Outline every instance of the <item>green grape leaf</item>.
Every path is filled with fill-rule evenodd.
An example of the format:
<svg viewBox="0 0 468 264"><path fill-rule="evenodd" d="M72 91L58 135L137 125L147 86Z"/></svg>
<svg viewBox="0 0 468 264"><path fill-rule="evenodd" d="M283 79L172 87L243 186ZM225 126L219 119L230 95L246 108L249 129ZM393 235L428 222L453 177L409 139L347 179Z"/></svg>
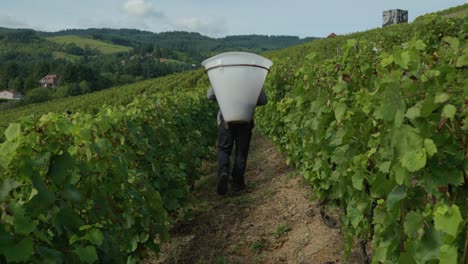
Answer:
<svg viewBox="0 0 468 264"><path fill-rule="evenodd" d="M427 46L426 45L422 40L418 40L414 43L414 47L418 50L421 51L425 50Z"/></svg>
<svg viewBox="0 0 468 264"><path fill-rule="evenodd" d="M68 171L74 167L75 163L73 158L68 152L64 152L64 153L58 156L55 156L51 158L51 166L49 172L49 176L53 179L56 184L60 186L65 184L68 183L68 179L70 178L70 174Z"/></svg>
<svg viewBox="0 0 468 264"><path fill-rule="evenodd" d="M401 98L400 92L401 88L399 87L397 83L390 83L386 88L382 95L382 100L380 105L379 105L374 113L374 116L379 119L383 119L388 122L393 121L398 110L404 112L406 111L404 102Z"/></svg>
<svg viewBox="0 0 468 264"><path fill-rule="evenodd" d="M99 246L101 245L104 239L104 235L103 234L99 229L95 228L94 229L93 228L89 234L89 238L88 238L90 242L94 245Z"/></svg>
<svg viewBox="0 0 468 264"><path fill-rule="evenodd" d="M391 161L385 161L387 162L382 162L382 163L378 165L379 171L380 171L384 173L389 173L391 164Z"/></svg>
<svg viewBox="0 0 468 264"><path fill-rule="evenodd" d="M81 261L88 263L93 263L97 261L98 259L96 248L93 246L88 246L84 247L78 247L73 250L74 253L77 254Z"/></svg>
<svg viewBox="0 0 468 264"><path fill-rule="evenodd" d="M442 114L444 118L445 117L449 119L454 120L455 115L456 111L456 107L450 104L448 104L444 106Z"/></svg>
<svg viewBox="0 0 468 264"><path fill-rule="evenodd" d="M75 234L73 234L69 239L69 244L71 245L78 241L82 240L83 239Z"/></svg>
<svg viewBox="0 0 468 264"><path fill-rule="evenodd" d="M131 252L133 252L137 249L139 240L139 237L138 236L134 236L131 240Z"/></svg>
<svg viewBox="0 0 468 264"><path fill-rule="evenodd" d="M457 264L458 262L458 255L457 248L451 245L442 245L440 249L440 258L439 256L440 263L447 264Z"/></svg>
<svg viewBox="0 0 468 264"><path fill-rule="evenodd" d="M19 141L17 140L13 140L15 141L6 141L0 144L0 166L4 168L4 169L8 169L8 167L11 162L15 156L15 152L19 146Z"/></svg>
<svg viewBox="0 0 468 264"><path fill-rule="evenodd" d="M387 207L389 211L394 209L395 206L402 200L407 196L407 194L404 187L399 185L398 185L390 192L387 198Z"/></svg>
<svg viewBox="0 0 468 264"><path fill-rule="evenodd" d="M420 114L421 116L426 118L430 116L434 110L436 110L438 106L434 101L435 101L434 97L431 95L427 94L425 99L422 101Z"/></svg>
<svg viewBox="0 0 468 264"><path fill-rule="evenodd" d="M20 124L16 123L11 123L5 131L5 136L7 140L12 140L16 138L20 135Z"/></svg>
<svg viewBox="0 0 468 264"><path fill-rule="evenodd" d="M336 93L339 93L346 89L347 87L347 83L344 81L341 81L337 82L335 86L331 89Z"/></svg>
<svg viewBox="0 0 468 264"><path fill-rule="evenodd" d="M10 191L22 185L21 184L21 183L16 181L12 179L5 179L0 182L0 202L1 202L8 196Z"/></svg>
<svg viewBox="0 0 468 264"><path fill-rule="evenodd" d="M405 115L407 118L412 119L416 118L421 116L421 104L419 103L414 106L408 109Z"/></svg>
<svg viewBox="0 0 468 264"><path fill-rule="evenodd" d="M468 48L466 48L463 50L463 54L459 57L458 58L456 63L456 67L463 67L468 65Z"/></svg>
<svg viewBox="0 0 468 264"><path fill-rule="evenodd" d="M394 124L395 128L400 128L404 121L405 116L403 112L402 113L401 109L398 109L395 115Z"/></svg>
<svg viewBox="0 0 468 264"><path fill-rule="evenodd" d="M434 225L436 229L450 235L454 238L456 237L460 226L463 221L461 214L457 205L448 206L448 205L442 203L438 203L434 209Z"/></svg>
<svg viewBox="0 0 468 264"><path fill-rule="evenodd" d="M425 149L419 149L421 150L417 150L409 151L403 154L401 158L401 162L402 166L408 170L410 172L414 172L419 170L425 167L427 158Z"/></svg>
<svg viewBox="0 0 468 264"><path fill-rule="evenodd" d="M413 151L417 149L421 149L423 146L423 139L420 135L418 130L410 126L403 124L399 129L395 130L392 141L398 151L400 160L404 154L410 151Z"/></svg>
<svg viewBox="0 0 468 264"><path fill-rule="evenodd" d="M363 214L357 209L351 205L349 204L347 208L347 215L350 220L353 227L356 228L360 225L358 224L361 223L363 218Z"/></svg>
<svg viewBox="0 0 468 264"><path fill-rule="evenodd" d="M463 120L463 126L461 128L464 132L468 132L468 116L466 116Z"/></svg>
<svg viewBox="0 0 468 264"><path fill-rule="evenodd" d="M356 46L357 44L357 40L355 39L348 39L346 45L346 47L351 48Z"/></svg>
<svg viewBox="0 0 468 264"><path fill-rule="evenodd" d="M381 64L384 67L386 67L393 63L395 60L394 56L392 55L388 55L388 56L382 59Z"/></svg>
<svg viewBox="0 0 468 264"><path fill-rule="evenodd" d="M407 170L401 166L401 163L397 163L393 168L393 175L394 173L396 183L400 185L403 185L408 178L409 176L408 170Z"/></svg>
<svg viewBox="0 0 468 264"><path fill-rule="evenodd" d="M346 104L342 103L343 102L338 102L335 106L335 112L334 110L335 117L339 124L341 122L346 112L347 107Z"/></svg>
<svg viewBox="0 0 468 264"><path fill-rule="evenodd" d="M460 42L457 38L451 37L444 37L443 39L446 43L450 44L450 48L454 51L457 51L458 50L460 46Z"/></svg>
<svg viewBox="0 0 468 264"><path fill-rule="evenodd" d="M358 172L359 173L355 173L352 177L352 184L354 188L361 191L362 189L363 191L363 181L364 179L362 174Z"/></svg>
<svg viewBox="0 0 468 264"><path fill-rule="evenodd" d="M36 222L31 220L31 218L25 215L24 209L17 205L13 212L14 218L14 225L16 233L20 234L27 235L34 231L36 228Z"/></svg>
<svg viewBox="0 0 468 264"><path fill-rule="evenodd" d="M415 259L417 263L427 263L431 260L435 260L439 258L439 251L440 247L443 242L443 238L441 233L431 228L426 231L422 239L415 241L413 258Z"/></svg>
<svg viewBox="0 0 468 264"><path fill-rule="evenodd" d="M12 244L8 244L0 248L0 252L6 257L7 262L24 262L29 261L33 253L34 243L34 241L30 238L24 238L24 239L19 242L19 243L11 245Z"/></svg>
<svg viewBox="0 0 468 264"><path fill-rule="evenodd" d="M400 67L404 69L408 69L408 66L411 61L411 57L409 52L407 51L406 51L401 54L401 57L397 57L396 62Z"/></svg>
<svg viewBox="0 0 468 264"><path fill-rule="evenodd" d="M437 148L435 144L432 139L430 139L426 138L425 140L424 138L424 147L426 151L429 156L430 157L432 157L436 152L437 154Z"/></svg>
<svg viewBox="0 0 468 264"><path fill-rule="evenodd" d="M434 99L434 103L436 103L437 104L446 102L451 96L449 94L445 93L440 93L436 95Z"/></svg>
<svg viewBox="0 0 468 264"><path fill-rule="evenodd" d="M422 225L423 217L420 213L416 212L409 212L406 216L404 224L404 230L407 235L412 238L416 237L416 236L422 228Z"/></svg>

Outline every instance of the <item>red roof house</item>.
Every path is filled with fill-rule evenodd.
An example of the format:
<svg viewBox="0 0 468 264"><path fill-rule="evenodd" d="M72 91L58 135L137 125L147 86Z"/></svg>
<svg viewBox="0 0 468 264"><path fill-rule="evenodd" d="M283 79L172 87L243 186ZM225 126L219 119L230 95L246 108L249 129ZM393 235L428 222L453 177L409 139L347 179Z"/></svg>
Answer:
<svg viewBox="0 0 468 264"><path fill-rule="evenodd" d="M38 82L40 83L42 87L54 87L58 85L58 75L56 74L50 74L45 76Z"/></svg>

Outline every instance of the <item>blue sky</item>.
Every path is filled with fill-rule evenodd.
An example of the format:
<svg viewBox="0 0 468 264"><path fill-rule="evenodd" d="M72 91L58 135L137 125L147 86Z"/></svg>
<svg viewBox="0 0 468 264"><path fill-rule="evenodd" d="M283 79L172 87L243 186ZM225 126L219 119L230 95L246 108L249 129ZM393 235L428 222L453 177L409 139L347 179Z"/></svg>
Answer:
<svg viewBox="0 0 468 264"><path fill-rule="evenodd" d="M180 30L196 32L213 37L222 37L228 35L258 34L267 35L290 35L304 37L312 36L317 37L326 37L329 33L344 34L380 27L382 23L382 11L390 9L401 9L408 10L410 23L418 16L456 6L465 4L466 0L358 0L350 1L328 0L322 1L306 0L197 0L46 0L0 0L0 26L15 28L31 28L36 30L51 31L74 28L132 28L157 32Z"/></svg>

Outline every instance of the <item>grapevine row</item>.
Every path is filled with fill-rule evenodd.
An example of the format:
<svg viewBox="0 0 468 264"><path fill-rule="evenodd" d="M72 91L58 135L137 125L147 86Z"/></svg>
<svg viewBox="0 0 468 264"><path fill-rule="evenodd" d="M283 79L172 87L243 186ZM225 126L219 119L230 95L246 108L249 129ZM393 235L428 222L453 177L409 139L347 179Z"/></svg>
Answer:
<svg viewBox="0 0 468 264"><path fill-rule="evenodd" d="M468 63L468 45L466 41L466 19L446 19L433 16L422 22L375 30L367 34L361 33L332 40L322 40L298 47L295 53L270 53L275 65L266 84L266 90L271 102L257 112L257 122L261 128L287 155L287 161L295 166L313 187L317 197L324 202L332 202L340 207L343 213L342 226L345 237L345 252L348 257L356 241L371 243L373 263L455 263L468 260L466 244L468 240L467 222L468 132L468 90L466 74Z"/></svg>
<svg viewBox="0 0 468 264"><path fill-rule="evenodd" d="M160 242L167 239L169 226L173 218L190 203L189 186L199 175L198 170L214 139L216 122L214 105L208 103L205 97L206 80L201 80L200 85L189 90L178 89L140 95L127 105L101 106L97 113L75 112L68 114L64 112L44 114L38 120L32 116L22 117L5 130L5 140L0 146L0 260L11 262L65 262L70 263L81 262L90 263L99 262L135 263L140 253L146 249L158 251ZM188 74L185 80L179 75L179 85L192 78Z"/></svg>

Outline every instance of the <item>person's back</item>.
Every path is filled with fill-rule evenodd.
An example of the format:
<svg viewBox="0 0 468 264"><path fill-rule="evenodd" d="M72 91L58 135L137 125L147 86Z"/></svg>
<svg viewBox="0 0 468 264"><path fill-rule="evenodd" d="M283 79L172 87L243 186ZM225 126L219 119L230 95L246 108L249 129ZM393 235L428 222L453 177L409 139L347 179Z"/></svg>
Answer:
<svg viewBox="0 0 468 264"><path fill-rule="evenodd" d="M232 122L225 122L220 109L217 116L218 122L218 137L217 148L218 152L217 156L218 162L218 174L217 193L223 195L227 193L230 170L230 157L234 143L236 146L234 163L232 171L232 191L237 192L244 190L246 186L244 176L252 132L254 125L253 115L250 121ZM262 89L257 102L257 106L265 105L267 102L267 97L265 93ZM211 86L207 93L207 98L216 102L216 96L212 87Z"/></svg>

